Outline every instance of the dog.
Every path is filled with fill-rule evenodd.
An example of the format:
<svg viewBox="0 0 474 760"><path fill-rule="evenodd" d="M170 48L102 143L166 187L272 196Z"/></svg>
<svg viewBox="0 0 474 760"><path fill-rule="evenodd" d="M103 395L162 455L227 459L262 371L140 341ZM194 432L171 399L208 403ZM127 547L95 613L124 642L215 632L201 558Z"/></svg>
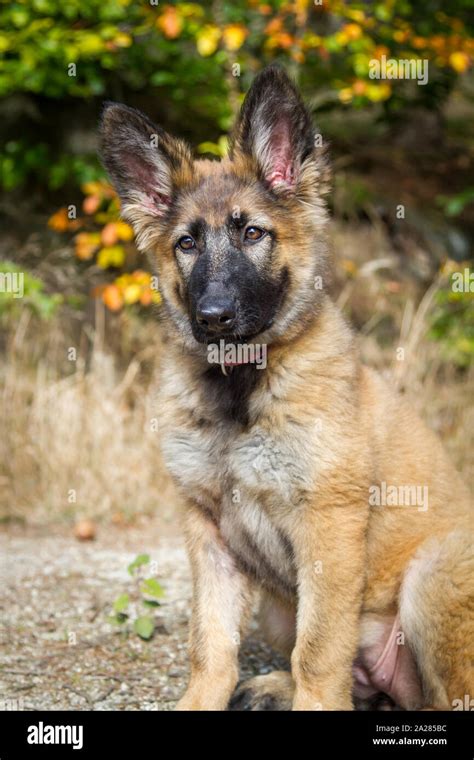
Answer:
<svg viewBox="0 0 474 760"><path fill-rule="evenodd" d="M184 499L183 522L193 581L189 684L176 709L183 710L265 709L326 710L376 709L378 702L404 709L450 709L466 695L474 695L474 582L472 521L468 492L437 440L402 398L360 360L355 336L327 293L329 259L327 195L331 184L326 151L315 138L310 116L294 84L282 69L271 65L256 76L244 102L231 137L228 155L220 161L194 160L187 144L165 132L137 110L113 102L105 105L101 125L101 156L121 200L122 214L134 227L138 248L148 253L159 278L166 343L160 388L161 441L164 459ZM271 644L288 657L292 671L272 672L238 685L238 645L246 632L256 596L260 599L261 625ZM264 363L251 361L258 348L266 351Z"/></svg>

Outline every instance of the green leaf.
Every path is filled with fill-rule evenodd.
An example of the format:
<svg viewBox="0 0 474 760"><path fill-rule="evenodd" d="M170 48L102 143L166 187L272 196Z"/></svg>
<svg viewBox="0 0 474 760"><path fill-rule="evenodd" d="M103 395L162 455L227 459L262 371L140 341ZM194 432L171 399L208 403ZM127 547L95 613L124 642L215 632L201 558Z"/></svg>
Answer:
<svg viewBox="0 0 474 760"><path fill-rule="evenodd" d="M130 575L134 575L134 570L140 567L149 563L150 561L150 556L147 554L139 554L135 559L127 568Z"/></svg>
<svg viewBox="0 0 474 760"><path fill-rule="evenodd" d="M122 612L128 607L129 601L129 594L121 594L115 601L113 605L113 609L118 613Z"/></svg>
<svg viewBox="0 0 474 760"><path fill-rule="evenodd" d="M107 619L109 623L116 625L121 625L127 621L128 617L128 615L124 613L120 612L115 615L110 616L109 615Z"/></svg>
<svg viewBox="0 0 474 760"><path fill-rule="evenodd" d="M150 579L145 579L141 587L141 592L155 597L161 598L164 594L162 586L153 578L148 578Z"/></svg>
<svg viewBox="0 0 474 760"><path fill-rule="evenodd" d="M150 617L146 616L141 616L135 620L133 628L135 632L141 638L145 640L149 640L152 636L154 631L155 625L153 621Z"/></svg>

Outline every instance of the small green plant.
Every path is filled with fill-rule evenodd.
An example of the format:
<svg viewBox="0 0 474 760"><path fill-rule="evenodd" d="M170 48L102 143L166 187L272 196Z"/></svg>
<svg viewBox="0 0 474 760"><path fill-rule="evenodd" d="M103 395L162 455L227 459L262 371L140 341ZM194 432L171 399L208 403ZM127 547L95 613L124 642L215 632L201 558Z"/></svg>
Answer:
<svg viewBox="0 0 474 760"><path fill-rule="evenodd" d="M149 554L139 554L127 568L128 572L133 579L133 586L131 592L120 594L115 600L112 606L112 613L108 618L109 622L122 628L127 634L132 632L138 635L142 640L149 640L153 635L155 628L155 622L152 611L161 605L158 600L165 594L162 587L155 577L145 577L152 571L150 558ZM145 608L144 613L137 612L140 606Z"/></svg>

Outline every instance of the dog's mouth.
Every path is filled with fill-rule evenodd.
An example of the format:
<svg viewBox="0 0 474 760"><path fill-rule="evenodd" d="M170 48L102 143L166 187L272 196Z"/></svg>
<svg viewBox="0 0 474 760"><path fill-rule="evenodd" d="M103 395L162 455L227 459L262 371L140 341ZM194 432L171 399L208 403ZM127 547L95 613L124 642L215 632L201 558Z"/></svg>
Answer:
<svg viewBox="0 0 474 760"><path fill-rule="evenodd" d="M220 334L213 336L207 336L206 341L205 341L207 345L212 345L216 343L220 343L222 341L226 344L239 345L243 345L249 342L258 335L258 333L254 333L246 335L231 333L227 334Z"/></svg>
<svg viewBox="0 0 474 760"><path fill-rule="evenodd" d="M222 340L225 344L239 345L243 345L256 342L259 336L269 329L275 320L271 318L261 325L252 329L247 328L245 332L223 332L210 334L193 324L193 333L194 337L198 342L208 346L221 343Z"/></svg>

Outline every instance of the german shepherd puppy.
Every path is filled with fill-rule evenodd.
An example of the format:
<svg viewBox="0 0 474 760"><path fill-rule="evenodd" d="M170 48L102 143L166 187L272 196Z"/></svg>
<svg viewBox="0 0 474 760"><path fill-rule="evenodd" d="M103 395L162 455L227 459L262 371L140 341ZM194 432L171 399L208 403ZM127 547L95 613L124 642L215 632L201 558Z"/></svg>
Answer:
<svg viewBox="0 0 474 760"><path fill-rule="evenodd" d="M255 78L236 124L228 157L220 161L194 160L188 145L163 131L138 111L118 104L106 104L101 127L103 159L121 199L123 216L134 225L138 247L149 252L159 276L167 339L161 385L160 417L164 458L185 499L184 522L193 581L189 687L177 706L181 710L243 709L347 710L370 705L382 693L400 708L459 708L474 691L474 581L472 523L468 494L435 437L378 375L361 364L354 336L326 291L328 270L326 193L328 189L327 163L297 90L282 69L270 66ZM291 658L291 671L258 676L237 688L239 643L250 618L255 589L260 589L262 624L271 641ZM258 348L266 350L266 363L251 361ZM245 357L238 349L253 348Z"/></svg>

